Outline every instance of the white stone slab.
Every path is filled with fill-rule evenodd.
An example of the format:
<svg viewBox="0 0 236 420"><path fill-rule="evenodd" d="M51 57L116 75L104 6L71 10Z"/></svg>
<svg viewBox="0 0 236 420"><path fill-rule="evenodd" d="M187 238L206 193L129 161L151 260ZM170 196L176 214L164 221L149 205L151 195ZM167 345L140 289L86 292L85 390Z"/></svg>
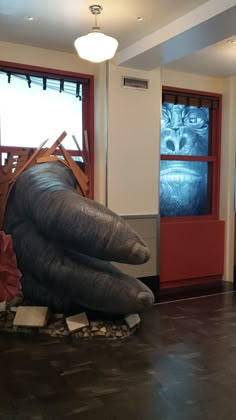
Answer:
<svg viewBox="0 0 236 420"><path fill-rule="evenodd" d="M131 314L127 316L126 315L125 320L126 322L129 327L129 328L133 328L133 327L141 322L141 320L138 314Z"/></svg>
<svg viewBox="0 0 236 420"><path fill-rule="evenodd" d="M6 310L6 301L2 301L1 303L0 301L0 312L5 312Z"/></svg>
<svg viewBox="0 0 236 420"><path fill-rule="evenodd" d="M107 328L105 326L101 328L100 329L99 331L103 333L107 333Z"/></svg>
<svg viewBox="0 0 236 420"><path fill-rule="evenodd" d="M75 331L85 327L89 325L89 322L87 317L85 313L80 313L66 318L66 321L69 331Z"/></svg>
<svg viewBox="0 0 236 420"><path fill-rule="evenodd" d="M46 325L48 316L48 307L44 307L24 306L19 306L17 309L15 317L13 323L14 326L38 327L42 327Z"/></svg>

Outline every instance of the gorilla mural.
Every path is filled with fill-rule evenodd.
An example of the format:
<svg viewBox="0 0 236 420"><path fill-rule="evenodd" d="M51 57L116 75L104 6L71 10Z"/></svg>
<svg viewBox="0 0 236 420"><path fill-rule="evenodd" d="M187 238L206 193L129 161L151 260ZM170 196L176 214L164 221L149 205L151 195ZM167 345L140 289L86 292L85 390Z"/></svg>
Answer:
<svg viewBox="0 0 236 420"><path fill-rule="evenodd" d="M202 215L208 213L207 187L208 183L208 163L196 161L185 161L178 158L175 160L161 160L160 177L160 212L161 216L179 216ZM169 103L162 103L162 109L161 132L161 155L196 156L207 156L209 145L209 109L201 107L181 105L177 105Z"/></svg>
<svg viewBox="0 0 236 420"><path fill-rule="evenodd" d="M123 219L97 202L83 197L76 192L76 180L71 170L60 162L35 165L23 172L17 179L11 191L6 210L4 222L4 231L12 236L15 251L20 269L23 275L22 286L25 298L38 305L49 306L53 311L71 314L87 309L112 314L126 314L143 311L151 306L154 302L154 297L150 289L139 280L123 273L112 265L109 261L115 261L131 264L141 264L147 261L150 256L149 250L143 241Z"/></svg>

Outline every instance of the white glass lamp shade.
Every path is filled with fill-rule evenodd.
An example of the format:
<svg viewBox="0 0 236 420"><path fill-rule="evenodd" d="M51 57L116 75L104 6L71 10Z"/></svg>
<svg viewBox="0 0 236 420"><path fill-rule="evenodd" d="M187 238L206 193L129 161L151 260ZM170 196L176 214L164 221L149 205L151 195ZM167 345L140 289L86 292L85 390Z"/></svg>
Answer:
<svg viewBox="0 0 236 420"><path fill-rule="evenodd" d="M89 61L97 63L105 61L110 59L114 56L118 46L118 41L114 38L106 35L101 32L96 30L90 33L75 40L74 44L78 54L81 58Z"/></svg>

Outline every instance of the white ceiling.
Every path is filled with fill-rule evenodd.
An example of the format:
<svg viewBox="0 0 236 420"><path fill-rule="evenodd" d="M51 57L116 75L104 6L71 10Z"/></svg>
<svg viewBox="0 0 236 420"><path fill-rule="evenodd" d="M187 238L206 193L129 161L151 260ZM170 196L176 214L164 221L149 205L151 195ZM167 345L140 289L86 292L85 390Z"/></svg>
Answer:
<svg viewBox="0 0 236 420"><path fill-rule="evenodd" d="M179 71L183 71L193 73L208 75L218 77L223 77L236 76L236 35L203 49L173 62L169 64L165 67ZM234 39L235 43L231 43Z"/></svg>
<svg viewBox="0 0 236 420"><path fill-rule="evenodd" d="M91 4L99 4L103 6L103 13L97 18L103 32L117 38L119 42L119 46L116 63L124 65L151 70L161 64L178 70L204 73L219 76L236 74L236 44L222 43L222 39L233 38L236 19L236 0L111 0L90 1L86 0L0 0L0 41L4 41L69 52L75 52L73 44L76 38L89 32L94 23L94 18L88 9ZM27 20L29 16L35 17L33 21ZM142 21L137 20L138 16L144 17Z"/></svg>
<svg viewBox="0 0 236 420"><path fill-rule="evenodd" d="M27 44L44 48L68 51L73 51L73 43L76 38L89 32L94 23L94 17L88 9L90 4L97 4L97 1L79 0L0 0L0 40ZM102 14L98 17L98 22L104 32L118 39L120 49L130 45L144 36L173 21L180 16L206 2L205 0L99 0L98 4L102 5L103 9ZM35 21L28 22L27 18L29 16L36 17ZM137 21L137 16L143 16L143 21Z"/></svg>

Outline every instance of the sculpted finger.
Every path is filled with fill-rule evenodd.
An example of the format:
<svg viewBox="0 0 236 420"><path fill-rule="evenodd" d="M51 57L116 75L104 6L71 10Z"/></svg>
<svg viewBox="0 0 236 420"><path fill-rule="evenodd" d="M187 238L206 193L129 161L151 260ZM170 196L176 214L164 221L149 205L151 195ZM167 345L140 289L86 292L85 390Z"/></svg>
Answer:
<svg viewBox="0 0 236 420"><path fill-rule="evenodd" d="M126 314L136 312L140 312L150 307L154 301L153 293L140 281L119 271L108 262L102 261L77 253L67 254L59 250L55 249L54 244L48 242L40 233L35 230L33 224L22 222L15 227L13 237L14 245L20 264L21 272L29 274L24 277L23 290L27 292L27 297L34 299L43 299L42 290L48 289L48 298L51 306L63 311L65 302L69 302L69 306L74 306L79 305L93 310L118 314Z"/></svg>
<svg viewBox="0 0 236 420"><path fill-rule="evenodd" d="M61 248L74 250L100 259L140 265L149 259L150 253L145 243L129 225L120 217L110 210L95 201L87 199L77 194L75 178L70 170L63 163L53 163L36 165L25 171L18 178L11 192L5 219L4 228L11 233L12 227L16 224L18 219L28 219L32 221L40 232L50 240L55 241Z"/></svg>

